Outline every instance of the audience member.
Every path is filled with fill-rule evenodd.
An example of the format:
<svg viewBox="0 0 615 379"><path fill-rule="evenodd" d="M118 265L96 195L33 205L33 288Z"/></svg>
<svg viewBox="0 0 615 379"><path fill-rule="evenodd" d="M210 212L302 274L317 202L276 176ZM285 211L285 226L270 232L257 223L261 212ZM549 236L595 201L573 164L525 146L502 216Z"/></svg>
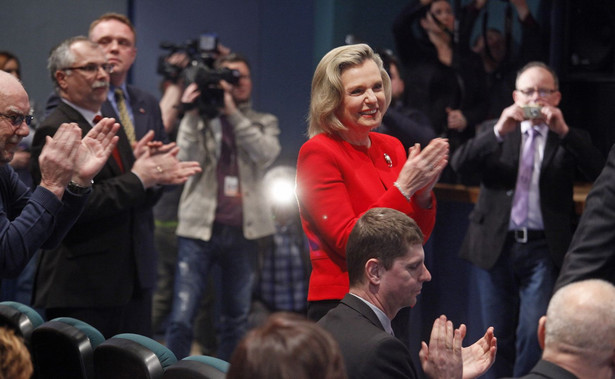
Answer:
<svg viewBox="0 0 615 379"><path fill-rule="evenodd" d="M585 206L582 216L564 260L561 271L555 286L556 290L567 284L584 279L599 278L610 282L615 285L615 185L614 181L615 175L615 147L614 145L609 154L607 162L600 175L596 180L585 201Z"/></svg>
<svg viewBox="0 0 615 379"><path fill-rule="evenodd" d="M269 317L264 325L249 332L239 344L231 359L227 378L232 379L252 378L257 379L310 379L314 378L331 379L346 379L346 375L342 356L338 345L331 335L311 321L292 313L275 313Z"/></svg>
<svg viewBox="0 0 615 379"><path fill-rule="evenodd" d="M19 180L18 176L8 164L11 160L21 139L29 134L28 125L31 121L29 100L26 91L18 80L8 73L0 71L0 180L2 188L0 199L0 253L0 277L14 277L18 275L35 252L41 247L50 248L57 246L82 212L91 190L85 187L83 191L75 191L75 184L87 185L100 169L113 149L118 138L114 138L118 126L108 119L101 121L82 138L80 130L73 124L60 125L56 134L47 138L46 146L40 152L40 185L31 190Z"/></svg>
<svg viewBox="0 0 615 379"><path fill-rule="evenodd" d="M220 268L221 277L216 298L220 303L220 314L218 357L227 360L247 329L257 254L257 240L274 233L273 222L261 183L265 170L280 153L278 120L274 115L255 111L251 104L252 83L249 62L238 54L231 54L218 59L216 67L237 70L240 79L234 86L222 80L223 103L216 116L199 111L198 107L187 112L181 121L177 140L180 148L180 159L194 159L202 164L204 172L186 182L179 207L178 244L178 258L174 289L173 307L166 337L167 346L181 359L189 354L193 333L193 325L213 264ZM190 104L199 103L206 94L201 93L197 85L193 83L186 88L182 102Z"/></svg>
<svg viewBox="0 0 615 379"><path fill-rule="evenodd" d="M451 153L465 141L474 136L475 126L484 119L486 107L485 78L480 57L470 50L469 43L471 27L473 20L469 13L477 12L472 3L462 9L459 17L455 17L449 0L411 0L395 19L393 29L397 50L406 74L406 103L424 112L429 118L436 135L449 138ZM440 179L445 182L454 182L458 180L451 169L447 168Z"/></svg>
<svg viewBox="0 0 615 379"><path fill-rule="evenodd" d="M461 256L479 267L476 271L483 321L494 326L498 332L500 347L494 369L496 377L526 375L540 357L540 349L535 337L537 321L545 312L565 253L571 239L575 216L573 202L573 186L577 169L588 180L595 180L603 164L602 154L592 145L589 135L586 131L569 127L558 107L561 98L556 74L547 66L539 62L531 62L519 71L513 96L514 104L505 109L493 129L480 134L458 149L453 156L452 166L461 173L478 172L481 176L481 186L478 200L470 216L470 223L461 251Z"/></svg>
<svg viewBox="0 0 615 379"><path fill-rule="evenodd" d="M384 50L379 52L383 65L391 80L391 104L384 115L382 120L382 124L376 131L391 135L399 139L406 150L417 143L422 146L426 146L436 135L426 114L419 110L405 104L403 97L405 89L405 84L402 78L399 63L396 57L390 51Z"/></svg>
<svg viewBox="0 0 615 379"><path fill-rule="evenodd" d="M602 280L592 279L566 285L555 293L550 301L546 316L540 319L538 330L539 343L543 350L542 359L523 379L543 378L548 379L575 379L579 378L604 379L611 379L615 377L615 321L615 286Z"/></svg>
<svg viewBox="0 0 615 379"><path fill-rule="evenodd" d="M17 150L15 152L10 164L18 174L22 182L32 188L32 179L29 171L30 153L30 147L36 124L36 119L34 116L29 124L30 134L21 140ZM0 51L0 70L7 72L21 81L21 76L20 63L17 57L11 53L6 51ZM32 101L29 114L33 116L34 109Z"/></svg>
<svg viewBox="0 0 615 379"><path fill-rule="evenodd" d="M15 335L14 331L0 326L0 379L30 379L33 372L33 367L30 354L22 338Z"/></svg>
<svg viewBox="0 0 615 379"><path fill-rule="evenodd" d="M482 15L477 18L475 23L480 23L480 33L472 45L472 50L481 57L486 75L487 90L486 88L488 106L485 119L495 122L503 110L509 105L511 92L515 89L516 72L530 61L545 61L548 57L548 48L544 30L531 13L526 0L513 0L509 2L498 4L489 3L485 0L477 0L474 5L479 9L484 9ZM488 27L490 8L496 6L505 7L504 17L501 21L501 28ZM521 32L520 43L515 44L513 37L513 7L514 7Z"/></svg>
<svg viewBox="0 0 615 379"><path fill-rule="evenodd" d="M263 185L267 192L276 231L272 236L263 239L259 256L259 268L255 288L255 295L250 316L252 324L259 324L272 312L284 311L305 314L307 307L307 296L308 282L311 269L307 239L303 232L294 190L296 173L295 167L281 165L272 168L266 173L263 179Z"/></svg>
<svg viewBox="0 0 615 379"><path fill-rule="evenodd" d="M331 333L340 346L348 372L349 378L418 378L417 373L407 348L395 337L390 322L401 308L415 305L423 283L431 280L431 276L424 264L423 234L413 219L398 211L388 208L372 208L363 214L354 227L348 239L346 256L350 281L350 293L346 294L340 304L321 319L318 324ZM466 332L465 324L454 330L452 323L444 315L435 320L429 345L423 342L420 354L421 367L429 378L462 378L472 378L480 375L488 369L495 359L497 341L490 326L486 332L474 345L462 349L461 344Z"/></svg>
<svg viewBox="0 0 615 379"><path fill-rule="evenodd" d="M21 67L19 60L15 55L7 51L0 51L0 70L4 71L10 74L19 79L21 78L21 71L20 67Z"/></svg>
<svg viewBox="0 0 615 379"><path fill-rule="evenodd" d="M58 248L42 253L36 276L34 306L45 308L48 319L65 316L79 319L97 328L105 336L112 336L124 331L151 336L151 299L155 278L156 257L153 247L153 221L151 208L158 198L160 185L184 183L189 176L201 171L197 162L179 162L176 157L179 148L153 141L154 136L163 137L162 128L146 132L136 128L136 137L141 138L135 145L134 152L127 137L129 128L123 120L117 149L96 177L94 184L79 182L80 186L93 186L92 194L84 212ZM47 137L54 134L58 124L64 121L76 122L83 131L88 131L105 103L105 112L113 112L106 101L112 67L100 46L85 37L74 37L63 42L51 52L48 63L49 71L62 101L36 131L33 143L33 156L36 162ZM119 41L130 46L134 41L133 34L121 34L123 27L129 32L128 26L114 19L98 22L92 32L94 36L99 27L111 34L109 45L116 49ZM144 120L159 114L158 105L133 96L132 101L139 106L139 113ZM116 68L127 62L115 58ZM131 36L126 40L114 33ZM38 175L38 168L35 164L34 173Z"/></svg>
<svg viewBox="0 0 615 379"><path fill-rule="evenodd" d="M2 281L0 291L0 300L16 301L30 306L31 300L34 273L36 268L36 253L16 279L6 279ZM31 120L29 127L29 134L21 140L16 151L14 153L13 158L9 163L18 175L20 180L27 186L32 189L33 183L29 168L31 154L30 151L31 143L37 123L37 115L35 115L33 102L31 100L29 115L35 116ZM21 65L17 57L12 53L5 51L0 51L0 70L7 72L21 80Z"/></svg>
<svg viewBox="0 0 615 379"><path fill-rule="evenodd" d="M154 234L154 243L158 255L156 288L153 295L152 318L152 325L155 334L165 335L169 316L171 312L177 259L177 232L178 219L177 215L183 184L166 189L153 209L155 225ZM184 52L175 52L165 58L166 64L173 68L165 74L161 86L163 94L159 102L164 126L170 141L175 142L180 121L183 116L183 110L181 98L185 89L184 80L184 70L190 63L189 56ZM212 280L210 280L197 317L195 323L195 338L203 355L215 356L216 342L214 329L213 290Z"/></svg>
<svg viewBox="0 0 615 379"><path fill-rule="evenodd" d="M312 268L308 292L308 318L318 320L337 304L348 291L348 276L345 256L346 242L354 225L362 213L373 207L384 206L397 209L413 217L428 237L435 223L436 202L432 189L448 160L448 142L442 139L434 139L424 150L418 145L411 147L409 157L397 138L371 131L380 125L391 99L391 83L380 58L365 43L336 47L323 57L315 71L312 86L308 134L310 138L302 147L299 153L297 167L297 195L303 227L309 242Z"/></svg>

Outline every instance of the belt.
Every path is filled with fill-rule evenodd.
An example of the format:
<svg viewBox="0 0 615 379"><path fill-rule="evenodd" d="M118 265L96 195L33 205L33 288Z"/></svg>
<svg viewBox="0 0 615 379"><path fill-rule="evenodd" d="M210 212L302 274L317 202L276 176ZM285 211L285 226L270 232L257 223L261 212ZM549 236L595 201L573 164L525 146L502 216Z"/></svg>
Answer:
<svg viewBox="0 0 615 379"><path fill-rule="evenodd" d="M514 230L509 231L509 235L518 243L526 243L547 238L545 236L544 230L533 230L525 228L520 229Z"/></svg>

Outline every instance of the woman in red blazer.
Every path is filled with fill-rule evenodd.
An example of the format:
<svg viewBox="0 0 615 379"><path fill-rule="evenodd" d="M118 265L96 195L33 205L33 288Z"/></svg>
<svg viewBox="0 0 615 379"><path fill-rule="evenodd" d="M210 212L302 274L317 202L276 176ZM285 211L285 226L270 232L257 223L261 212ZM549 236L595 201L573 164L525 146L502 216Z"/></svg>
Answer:
<svg viewBox="0 0 615 379"><path fill-rule="evenodd" d="M390 80L379 58L367 44L357 44L335 48L323 57L313 77L308 132L310 138L302 147L299 153L297 167L297 192L303 227L309 241L312 267L308 296L308 317L317 320L338 303L349 290L345 253L347 239L358 218L369 209L375 207L388 207L404 212L415 220L423 232L427 241L435 223L436 203L432 189L448 160L448 142L444 139L435 139L423 150L418 144L410 148L407 157L402 144L393 137L371 131L379 126L391 100Z"/></svg>

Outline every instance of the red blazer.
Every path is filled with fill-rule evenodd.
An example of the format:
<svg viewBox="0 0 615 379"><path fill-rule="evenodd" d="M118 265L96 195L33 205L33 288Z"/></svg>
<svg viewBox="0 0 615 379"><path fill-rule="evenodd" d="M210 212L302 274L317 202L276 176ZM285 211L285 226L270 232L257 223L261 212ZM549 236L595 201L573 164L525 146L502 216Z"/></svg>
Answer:
<svg viewBox="0 0 615 379"><path fill-rule="evenodd" d="M426 242L435 224L436 207L435 196L432 196L432 208L422 209L412 201L408 201L393 184L406 160L406 153L400 142L393 137L378 133L370 133L371 147L354 146L336 136L320 134L312 138L303 145L299 153L297 167L297 195L303 227L309 242L312 268L308 294L308 301L342 299L349 290L349 282L345 257L345 252L347 240L358 218L369 209L376 207L384 207L396 209L412 217L418 224L425 236Z"/></svg>

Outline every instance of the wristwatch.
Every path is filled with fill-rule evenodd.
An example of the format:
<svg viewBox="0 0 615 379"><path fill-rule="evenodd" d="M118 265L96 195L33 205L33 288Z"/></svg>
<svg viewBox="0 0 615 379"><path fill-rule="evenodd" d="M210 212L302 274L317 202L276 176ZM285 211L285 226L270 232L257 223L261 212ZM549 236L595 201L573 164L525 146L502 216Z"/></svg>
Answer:
<svg viewBox="0 0 615 379"><path fill-rule="evenodd" d="M90 191L92 187L90 186L86 187L82 186L71 180L68 184L67 186L67 190L73 194L77 195L81 195L86 193ZM93 180L92 179L91 184L93 184Z"/></svg>

